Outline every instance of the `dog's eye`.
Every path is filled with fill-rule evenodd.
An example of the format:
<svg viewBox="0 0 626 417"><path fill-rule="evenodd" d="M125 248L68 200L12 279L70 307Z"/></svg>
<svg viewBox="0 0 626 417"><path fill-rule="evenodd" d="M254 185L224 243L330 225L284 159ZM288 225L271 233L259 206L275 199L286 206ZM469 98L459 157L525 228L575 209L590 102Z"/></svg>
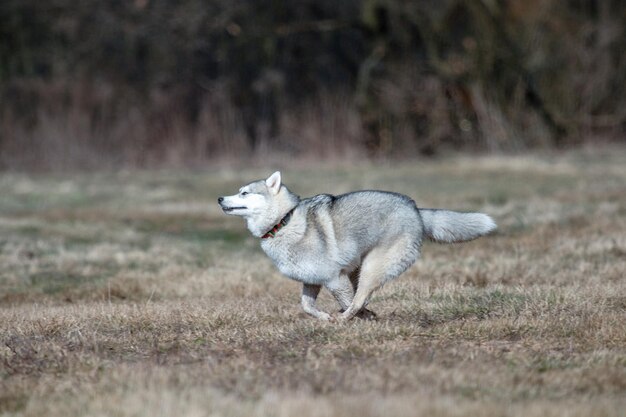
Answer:
<svg viewBox="0 0 626 417"><path fill-rule="evenodd" d="M242 194L240 195L244 196L250 193L247 193L249 192L244 191L240 193Z"/></svg>

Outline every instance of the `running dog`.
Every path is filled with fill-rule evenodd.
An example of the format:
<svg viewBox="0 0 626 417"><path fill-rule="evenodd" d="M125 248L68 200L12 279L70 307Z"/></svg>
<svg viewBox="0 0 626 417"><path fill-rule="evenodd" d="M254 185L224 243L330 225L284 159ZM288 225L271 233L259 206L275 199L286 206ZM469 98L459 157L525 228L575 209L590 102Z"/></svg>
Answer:
<svg viewBox="0 0 626 417"><path fill-rule="evenodd" d="M464 213L446 210L418 208L410 197L398 193L379 191L358 191L335 196L323 193L303 200L282 184L280 172L275 172L269 178L253 182L239 189L238 194L218 198L218 202L225 213L243 217L251 234L261 239L261 247L283 274L290 278L303 283L301 303L305 312L319 319L330 320L333 316L316 308L316 299L322 287L327 288L343 309L339 319L348 320L356 316L370 318L376 315L365 308L372 293L386 283L398 277L412 265L419 256L423 238L442 243L470 241L493 231L498 227L488 215L480 213Z"/></svg>

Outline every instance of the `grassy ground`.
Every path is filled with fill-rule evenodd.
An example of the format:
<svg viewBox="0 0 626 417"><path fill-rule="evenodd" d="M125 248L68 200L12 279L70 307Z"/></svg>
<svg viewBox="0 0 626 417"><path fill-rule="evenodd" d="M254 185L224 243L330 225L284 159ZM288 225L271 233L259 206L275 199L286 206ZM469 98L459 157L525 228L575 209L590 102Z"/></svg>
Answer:
<svg viewBox="0 0 626 417"><path fill-rule="evenodd" d="M215 202L217 195L233 193L241 183L270 174L270 169L187 173L160 172L35 176L4 174L0 176L0 415L57 416L79 415L154 416L186 415L323 416L468 416L612 416L625 415L626 401L626 149L614 148L602 151L577 151L557 157L491 157L341 168L285 168L283 180L302 196L372 187L411 194L420 206L479 210L492 214L500 225L498 234L462 245L424 245L423 258L403 276L377 293L370 307L380 315L376 322L324 323L305 316L298 306L300 285L280 276L239 219L222 215ZM329 295L323 292L320 305L327 310L337 310Z"/></svg>

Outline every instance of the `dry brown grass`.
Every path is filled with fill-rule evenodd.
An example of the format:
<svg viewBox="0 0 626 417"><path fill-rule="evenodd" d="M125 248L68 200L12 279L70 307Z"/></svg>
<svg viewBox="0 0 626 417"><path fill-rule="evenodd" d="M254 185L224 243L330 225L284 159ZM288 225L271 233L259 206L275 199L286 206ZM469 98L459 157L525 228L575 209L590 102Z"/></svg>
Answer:
<svg viewBox="0 0 626 417"><path fill-rule="evenodd" d="M397 281L380 290L371 305L380 317L376 322L324 323L306 317L298 307L299 285L280 276L247 233L241 220L221 215L214 198L268 172L212 170L200 173L152 172L35 177L20 175L0 175L0 415L54 416L83 415L151 416L156 415L361 416L501 416L620 416L626 407L626 153L622 147L601 151L579 151L560 156L461 158L387 166L285 168L285 181L303 195L378 187L412 195L421 206L479 209L494 215L501 226L496 235L463 245L425 245L422 259ZM320 303L328 310L337 308L326 293Z"/></svg>

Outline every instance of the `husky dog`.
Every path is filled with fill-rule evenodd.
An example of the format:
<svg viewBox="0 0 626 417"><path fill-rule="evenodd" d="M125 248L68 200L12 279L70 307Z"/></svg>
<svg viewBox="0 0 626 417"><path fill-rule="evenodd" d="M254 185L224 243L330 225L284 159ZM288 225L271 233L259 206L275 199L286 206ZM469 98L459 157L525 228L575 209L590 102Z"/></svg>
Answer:
<svg viewBox="0 0 626 417"><path fill-rule="evenodd" d="M322 287L328 288L343 310L340 319L348 320L356 316L370 318L376 315L365 308L372 293L407 270L418 259L423 238L428 238L436 242L447 243L468 241L487 234L496 229L496 224L488 215L480 213L462 213L446 210L418 208L410 197L397 193L378 191L358 191L336 196L324 194L302 199L282 184L280 172L275 172L267 179L253 182L239 189L238 194L218 198L218 202L225 213L243 217L251 234L261 239L261 247L285 276L303 283L301 303L305 312L319 319L330 320L332 316L316 308L316 299Z"/></svg>

